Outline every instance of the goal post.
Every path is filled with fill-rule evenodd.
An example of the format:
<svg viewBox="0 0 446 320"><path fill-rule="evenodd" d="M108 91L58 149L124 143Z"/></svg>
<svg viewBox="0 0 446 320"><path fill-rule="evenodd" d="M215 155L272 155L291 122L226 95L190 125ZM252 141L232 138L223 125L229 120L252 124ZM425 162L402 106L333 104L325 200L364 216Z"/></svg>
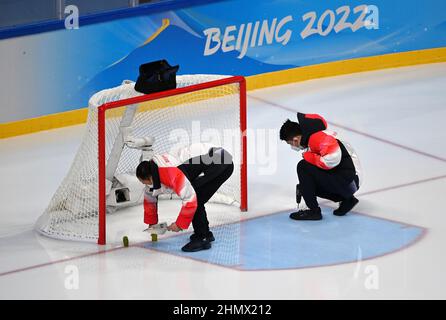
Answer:
<svg viewBox="0 0 446 320"><path fill-rule="evenodd" d="M122 180L128 179L138 184L134 171L139 161L140 152L124 147L122 131L130 127L135 136L151 136L155 138L154 153L168 152L176 145L200 142L208 142L225 147L234 157L235 170L233 174L210 201L219 202L239 206L241 211L247 211L247 146L246 81L242 76L194 75L177 76L177 88L155 93L143 95L135 91L132 82L96 93L89 101L89 113L86 133L70 170L45 212L39 219L35 229L48 237L77 240L94 240L101 245L106 244L106 214L120 208L121 203L116 207L111 207L110 198L118 185L122 187ZM127 194L124 200L131 200L133 205L142 203L143 196L132 199ZM179 142L172 138L186 138L183 142ZM140 190L142 184L135 189ZM197 129L199 134L197 142Z"/></svg>

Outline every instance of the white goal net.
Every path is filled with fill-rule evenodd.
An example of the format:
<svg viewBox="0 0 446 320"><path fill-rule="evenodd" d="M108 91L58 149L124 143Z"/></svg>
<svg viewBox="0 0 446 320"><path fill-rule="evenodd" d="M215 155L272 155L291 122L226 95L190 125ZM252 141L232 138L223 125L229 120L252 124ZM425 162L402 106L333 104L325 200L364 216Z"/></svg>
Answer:
<svg viewBox="0 0 446 320"><path fill-rule="evenodd" d="M235 166L234 173L214 197L213 201L239 206L243 209L246 205L246 176L243 172L243 144L242 132L246 115L242 97L240 79L229 82L219 83L219 81L238 77L231 77L211 75L186 75L177 77L177 89L193 87L198 84L206 84L201 87L157 99L144 99L152 95L146 95L136 103L130 100L130 105L125 102L106 110L103 130L105 146L106 186L106 204L107 212L111 213L122 207L109 199L114 186L121 183L139 185L134 173L140 160L141 151L122 146L122 127L131 127L132 135L143 137L155 137L153 148L156 154L167 153L174 148L182 145L186 146L198 142L207 142L224 147L233 155ZM84 137L70 169L48 206L37 222L36 228L40 233L53 238L89 241L96 241L100 238L99 227L100 222L99 177L98 163L99 141L98 128L102 125L98 120L98 108L107 103L143 96L134 90L134 82L126 81L120 86L98 92L89 101L88 117ZM141 204L143 197L132 194L131 205ZM115 154L119 156L114 165L112 159ZM136 189L143 187L141 183Z"/></svg>

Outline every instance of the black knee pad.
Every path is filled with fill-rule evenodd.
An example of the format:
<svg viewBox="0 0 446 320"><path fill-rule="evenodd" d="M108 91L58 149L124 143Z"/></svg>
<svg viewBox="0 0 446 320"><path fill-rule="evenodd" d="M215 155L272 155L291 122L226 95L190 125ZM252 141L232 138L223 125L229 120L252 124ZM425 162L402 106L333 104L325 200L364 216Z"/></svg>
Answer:
<svg viewBox="0 0 446 320"><path fill-rule="evenodd" d="M305 160L301 160L297 165L297 172L298 174L303 171L308 170L309 166L312 166Z"/></svg>
<svg viewBox="0 0 446 320"><path fill-rule="evenodd" d="M234 163L232 162L229 164L223 164L224 168L224 172L227 177L229 178L232 174L234 170Z"/></svg>

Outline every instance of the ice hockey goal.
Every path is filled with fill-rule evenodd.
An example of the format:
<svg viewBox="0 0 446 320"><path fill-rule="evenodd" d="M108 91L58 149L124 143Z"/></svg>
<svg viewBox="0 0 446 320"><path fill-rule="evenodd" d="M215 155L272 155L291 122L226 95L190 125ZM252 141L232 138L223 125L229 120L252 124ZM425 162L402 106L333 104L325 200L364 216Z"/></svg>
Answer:
<svg viewBox="0 0 446 320"><path fill-rule="evenodd" d="M235 169L233 174L212 200L238 206L243 210L247 210L246 107L246 86L244 77L209 75L177 75L177 89L144 95L134 91L134 82L126 81L120 86L98 92L90 98L88 118L84 138L67 175L57 190L46 210L39 219L35 228L42 234L53 238L90 241L96 241L100 244L106 244L106 213L120 208L128 200L133 204L142 203L142 198L125 199L110 201L110 193L115 191L112 187L126 179L135 183L134 173L139 162L141 152L128 148L123 143L123 128L131 128L132 135L155 137L155 142L153 148L155 153L169 152L174 146L199 142L208 142L225 147L234 157Z"/></svg>

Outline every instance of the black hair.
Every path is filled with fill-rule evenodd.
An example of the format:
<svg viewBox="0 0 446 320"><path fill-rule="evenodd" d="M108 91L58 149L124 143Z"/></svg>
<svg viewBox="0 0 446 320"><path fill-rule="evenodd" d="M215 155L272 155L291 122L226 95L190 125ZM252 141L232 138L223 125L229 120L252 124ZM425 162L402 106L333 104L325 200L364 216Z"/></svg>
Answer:
<svg viewBox="0 0 446 320"><path fill-rule="evenodd" d="M139 179L143 180L147 180L152 177L151 167L149 162L147 161L142 161L138 166L136 170L136 175Z"/></svg>
<svg viewBox="0 0 446 320"><path fill-rule="evenodd" d="M292 122L292 121L288 119L282 126L280 130L280 139L284 141L288 141L293 139L293 138L297 136L302 135L302 132L300 126L297 122Z"/></svg>

